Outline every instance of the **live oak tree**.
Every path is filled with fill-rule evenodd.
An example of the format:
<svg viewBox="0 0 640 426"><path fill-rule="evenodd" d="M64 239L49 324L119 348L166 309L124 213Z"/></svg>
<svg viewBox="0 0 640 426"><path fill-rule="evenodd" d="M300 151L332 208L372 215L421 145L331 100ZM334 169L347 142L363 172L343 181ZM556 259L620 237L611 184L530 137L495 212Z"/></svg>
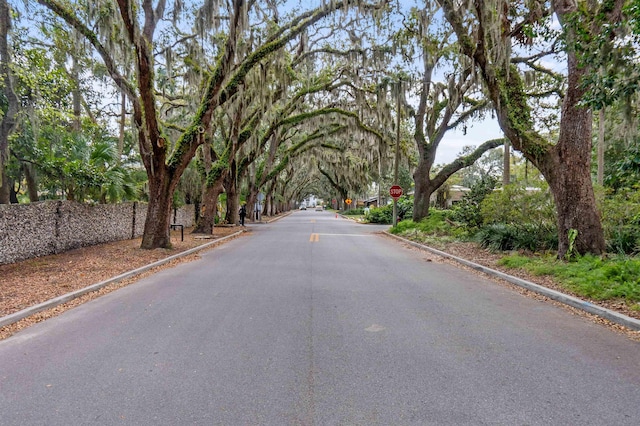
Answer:
<svg viewBox="0 0 640 426"><path fill-rule="evenodd" d="M370 88L377 84L376 72L386 68L380 63L384 60L383 55L376 55L377 46L364 47L348 22L314 29L315 37L304 33L290 51L273 61L276 66L262 62L261 69L262 81L252 81L252 87L260 87L261 98L268 98L261 122L261 128L254 131L257 137L252 137L252 142L244 146L244 156L238 160L238 178L247 178L249 212L253 207L259 190L266 195L265 213L276 205L270 201L276 191L280 192L279 197L285 197L291 176L313 172L317 164L323 162L323 153L328 150L340 150L340 140L362 136L350 149L357 150L368 168L376 166L375 158L371 158L372 148L378 153L385 144L379 133L371 128L377 124L378 115L372 116L371 107L364 98L375 94ZM360 185L370 180L370 176L354 174L354 180L359 179ZM289 69L286 73L269 71L278 68ZM369 145L368 140L378 141L378 147ZM271 82L263 80L265 76L272 76ZM266 96L264 87L271 88ZM354 172L347 167L345 173ZM361 27L365 18L360 18ZM341 38L340 34L351 34Z"/></svg>
<svg viewBox="0 0 640 426"><path fill-rule="evenodd" d="M413 137L418 153L418 163L413 175L415 183L414 194L413 221L419 221L428 216L431 196L456 172L473 164L483 153L504 143L502 139L486 141L474 150L433 172L437 152L447 132L458 127L466 126L468 121L486 112L490 104L485 97L472 61L460 54L452 37L452 29L438 23L437 15L440 10L435 4L427 4L422 10L414 9L395 38L405 62L414 61L421 65L413 72L418 100L417 108L412 113L414 133ZM402 106L406 101L405 93L412 84L411 80L405 82L402 77L397 77L391 86L391 97L397 106L396 114L402 114ZM436 78L435 73L437 68L445 70L445 76Z"/></svg>
<svg viewBox="0 0 640 426"><path fill-rule="evenodd" d="M170 19L164 20L169 11L166 0L152 1L117 0L116 4L95 2L86 14L81 15L72 9L73 3L53 0L38 0L84 36L92 45L103 60L109 74L120 90L125 93L133 109L133 117L142 161L148 174L149 201L141 248L170 247L169 222L172 197L181 175L211 131L215 111L237 94L250 70L264 58L274 54L310 26L338 10L357 5L358 9L375 8L358 1L344 1L328 2L314 10L302 12L280 25L280 29L254 50L241 55L241 34L251 30L248 26L251 16L270 16L273 12L273 3L260 4L254 1L235 0L229 5L231 10L225 10L221 2L205 3L195 14L200 20L220 22L223 18L226 23L225 31L210 33L200 32L199 37L222 37L224 41L221 50L211 53L216 59L206 67L200 66L206 74L205 83L200 91L201 97L195 114L189 118L184 130L176 140L170 139L159 114L156 89L157 77L155 62L158 47L169 48L169 44L162 44L165 26L172 26L179 35L186 28L176 24L183 16L195 16L182 13L183 2L174 2ZM134 65L135 73L130 79L123 71L123 57L127 57ZM108 44L119 35L121 57L114 55ZM106 33L101 34L92 28L103 28L106 19L111 26ZM177 45L190 37L185 36L171 42ZM117 26L122 32L115 33L112 28ZM198 28L199 20L192 28ZM249 14L258 10L256 15Z"/></svg>
<svg viewBox="0 0 640 426"><path fill-rule="evenodd" d="M497 119L505 135L516 149L541 171L548 183L556 205L559 237L558 254L562 258L570 248L569 235L577 233L573 248L580 253L602 254L605 249L605 241L599 213L597 209L590 175L592 111L580 104L585 90L581 79L591 71L589 63L581 63L580 40L585 37L594 37L600 30L600 22L616 23L621 20L624 0L600 1L565 0L518 2L504 0L470 1L438 0L444 9L446 18L454 30L463 53L471 58L480 71L497 114ZM526 92L524 65L530 65L529 72L544 69L539 61L544 55L537 54L524 61L515 61L517 52L540 41L536 34L544 35L553 12L560 26L565 47L563 54L566 59L566 76L558 137L554 141L537 131ZM547 46L540 46L543 53Z"/></svg>

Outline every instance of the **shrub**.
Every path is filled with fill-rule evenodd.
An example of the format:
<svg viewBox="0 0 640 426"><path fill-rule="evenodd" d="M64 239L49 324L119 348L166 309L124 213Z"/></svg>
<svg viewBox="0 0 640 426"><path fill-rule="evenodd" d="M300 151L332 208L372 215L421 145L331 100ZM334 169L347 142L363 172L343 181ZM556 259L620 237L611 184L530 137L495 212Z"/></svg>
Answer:
<svg viewBox="0 0 640 426"><path fill-rule="evenodd" d="M639 226L627 225L616 228L614 227L609 229L605 232L606 236L607 252L621 254L630 254L634 255L640 253L640 230Z"/></svg>
<svg viewBox="0 0 640 426"><path fill-rule="evenodd" d="M371 208L369 212L366 216L366 218L369 222L373 223L388 224L392 224L393 214L393 205L385 205L387 206Z"/></svg>
<svg viewBox="0 0 640 426"><path fill-rule="evenodd" d="M477 236L478 240L483 246L492 250L523 250L536 251L552 249L558 245L555 209L548 188L541 188L534 190L514 185L508 185L489 194L481 203L480 210L483 226Z"/></svg>
<svg viewBox="0 0 640 426"><path fill-rule="evenodd" d="M352 216L363 215L364 213L364 208L354 208L342 212L343 215Z"/></svg>
<svg viewBox="0 0 640 426"><path fill-rule="evenodd" d="M636 254L640 253L640 192L631 190L608 195L603 200L601 207L603 228L608 252L622 254Z"/></svg>
<svg viewBox="0 0 640 426"><path fill-rule="evenodd" d="M402 195L398 200L397 205L397 209L398 217L404 219L411 219L413 215L413 203L414 201L412 196Z"/></svg>
<svg viewBox="0 0 640 426"><path fill-rule="evenodd" d="M397 227L390 231L393 233L398 234L409 232L409 231L442 236L443 235L450 235L453 228L451 224L446 221L449 211L430 208L428 216L419 222L414 222L411 220L405 220L398 223Z"/></svg>
<svg viewBox="0 0 640 426"><path fill-rule="evenodd" d="M533 252L552 249L558 245L557 232L552 228L546 228L531 224L516 225L512 224L497 223L484 226L476 235L476 238L482 247L495 251L526 250Z"/></svg>
<svg viewBox="0 0 640 426"><path fill-rule="evenodd" d="M556 220L555 207L550 192L547 187L529 189L516 185L508 185L498 190L494 191L486 197L482 202L480 208L483 224L492 224L496 223L513 224L529 224L539 227L555 227Z"/></svg>
<svg viewBox="0 0 640 426"><path fill-rule="evenodd" d="M384 206L371 208L369 212L366 216L366 219L371 223L392 224L393 218L393 204L388 204ZM411 219L413 212L413 197L403 196L398 199L397 208L398 220L399 222L405 219Z"/></svg>
<svg viewBox="0 0 640 426"><path fill-rule="evenodd" d="M482 228L475 236L482 247L487 248L493 251L504 251L513 250L515 247L515 238L513 234L513 228L505 224L492 224Z"/></svg>
<svg viewBox="0 0 640 426"><path fill-rule="evenodd" d="M491 193L495 187L496 183L496 179L492 177L485 177L471 187L469 193L464 196L461 201L454 206L452 210L453 214L452 219L457 222L470 231L476 231L482 224L482 217L480 211L480 206L485 197Z"/></svg>

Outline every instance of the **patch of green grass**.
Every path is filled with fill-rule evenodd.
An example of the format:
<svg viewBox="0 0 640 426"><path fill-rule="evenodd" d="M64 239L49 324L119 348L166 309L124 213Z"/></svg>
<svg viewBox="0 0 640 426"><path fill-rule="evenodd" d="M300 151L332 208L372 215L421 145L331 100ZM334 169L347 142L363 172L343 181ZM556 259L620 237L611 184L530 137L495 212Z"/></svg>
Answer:
<svg viewBox="0 0 640 426"><path fill-rule="evenodd" d="M408 238L412 236L420 238L421 235L426 235L444 237L450 237L461 238L465 232L460 228L453 225L451 221L447 221L447 216L448 212L436 209L432 209L427 217L419 222L415 222L409 219L400 222L390 230L391 233L402 236L406 236Z"/></svg>
<svg viewBox="0 0 640 426"><path fill-rule="evenodd" d="M527 257L519 255L512 255L504 258L498 263L509 268L521 268L537 275L547 275L555 277L561 285L581 296L597 300L604 300L623 299L628 303L640 303L640 259L621 256L612 257L607 259L596 256L582 256L571 262L560 261L550 256L542 257Z"/></svg>

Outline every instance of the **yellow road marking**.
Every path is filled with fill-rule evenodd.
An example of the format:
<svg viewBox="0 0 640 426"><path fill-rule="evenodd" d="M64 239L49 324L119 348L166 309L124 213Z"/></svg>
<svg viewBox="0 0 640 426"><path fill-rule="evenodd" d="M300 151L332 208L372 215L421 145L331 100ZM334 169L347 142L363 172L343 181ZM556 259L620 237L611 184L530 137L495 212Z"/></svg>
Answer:
<svg viewBox="0 0 640 426"><path fill-rule="evenodd" d="M318 242L319 240L319 234L315 233L312 233L310 237L310 242Z"/></svg>

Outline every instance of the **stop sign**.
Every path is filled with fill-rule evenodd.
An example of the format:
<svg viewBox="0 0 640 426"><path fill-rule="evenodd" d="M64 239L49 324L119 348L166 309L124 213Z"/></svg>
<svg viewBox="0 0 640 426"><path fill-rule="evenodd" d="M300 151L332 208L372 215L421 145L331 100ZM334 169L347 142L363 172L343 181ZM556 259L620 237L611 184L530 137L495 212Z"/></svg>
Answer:
<svg viewBox="0 0 640 426"><path fill-rule="evenodd" d="M396 200L400 197L402 196L403 192L402 188L398 185L393 185L390 189L390 191L389 192L391 197Z"/></svg>

